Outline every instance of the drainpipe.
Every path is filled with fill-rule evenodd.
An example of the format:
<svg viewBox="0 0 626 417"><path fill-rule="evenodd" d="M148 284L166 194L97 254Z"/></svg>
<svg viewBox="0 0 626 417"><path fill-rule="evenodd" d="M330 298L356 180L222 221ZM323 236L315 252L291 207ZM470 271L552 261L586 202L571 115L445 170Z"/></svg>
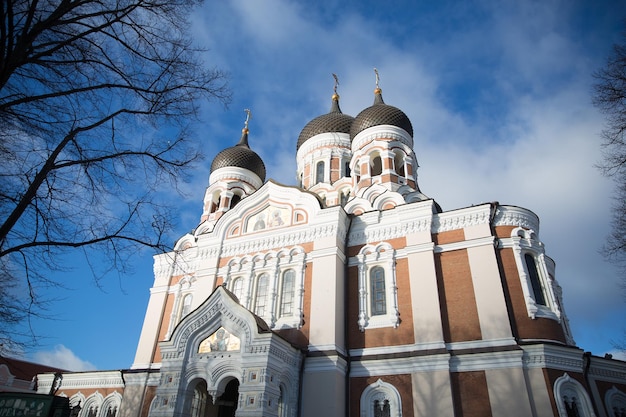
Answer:
<svg viewBox="0 0 626 417"><path fill-rule="evenodd" d="M345 253L344 272L344 341L346 353L346 366L345 389L345 416L350 417L350 377L351 363L350 350L348 341L349 337L349 314L348 309L349 295L348 291L349 287L348 277L349 277L348 271L349 269L348 264L349 258L348 253L349 235L351 228L353 218L350 214L348 225L346 236L344 240L344 255Z"/></svg>
<svg viewBox="0 0 626 417"><path fill-rule="evenodd" d="M589 397L591 401L593 409L595 414L598 415L598 408L596 404L595 398L589 379L589 373L591 362L591 352L583 352L583 376L587 386Z"/></svg>

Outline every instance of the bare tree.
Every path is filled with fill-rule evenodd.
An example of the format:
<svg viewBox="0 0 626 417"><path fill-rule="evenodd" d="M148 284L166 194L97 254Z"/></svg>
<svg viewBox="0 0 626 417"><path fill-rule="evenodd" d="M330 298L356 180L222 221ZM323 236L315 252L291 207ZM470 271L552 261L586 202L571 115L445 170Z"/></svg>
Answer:
<svg viewBox="0 0 626 417"><path fill-rule="evenodd" d="M614 45L605 67L594 74L597 80L594 91L593 100L594 105L602 111L606 118L606 126L602 133L603 159L599 166L603 173L614 180L615 186L612 227L604 248L607 258L617 264L624 276L623 285L626 296L626 136L626 34L623 43ZM619 348L626 351L626 331L621 342L617 343Z"/></svg>
<svg viewBox="0 0 626 417"><path fill-rule="evenodd" d="M169 206L159 192L165 182L167 189L173 189L183 170L200 156L189 139L188 121L194 119L199 99L214 99L226 103L230 97L224 73L205 67L190 39L187 17L198 2L181 0L2 0L0 6L0 262L0 343L12 341L8 330L43 304L42 290L47 285L64 284L50 279L50 271L64 269L58 258L68 250L83 250L88 260L94 250L109 257L110 267L125 271L128 256L139 246L165 249L164 235L170 226Z"/></svg>

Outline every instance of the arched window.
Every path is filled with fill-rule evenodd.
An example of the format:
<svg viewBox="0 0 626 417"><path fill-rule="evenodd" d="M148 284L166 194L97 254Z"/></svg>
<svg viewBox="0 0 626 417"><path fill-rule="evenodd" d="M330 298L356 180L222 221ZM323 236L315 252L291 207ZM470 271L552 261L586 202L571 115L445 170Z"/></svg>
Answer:
<svg viewBox="0 0 626 417"><path fill-rule="evenodd" d="M350 195L350 191L340 192L340 204L343 208L345 206L348 201Z"/></svg>
<svg viewBox="0 0 626 417"><path fill-rule="evenodd" d="M386 298L384 269L380 267L373 267L370 273L370 295L371 315L373 316L386 314Z"/></svg>
<svg viewBox="0 0 626 417"><path fill-rule="evenodd" d="M243 279L241 278L237 278L233 281L231 289L232 293L236 296L240 303L241 303L243 294Z"/></svg>
<svg viewBox="0 0 626 417"><path fill-rule="evenodd" d="M231 199L230 209L231 207L231 209L235 207L241 200L241 196L237 194L234 194Z"/></svg>
<svg viewBox="0 0 626 417"><path fill-rule="evenodd" d="M181 318L185 316L189 313L191 309L192 299L192 295L190 294L186 294L183 299L183 301L181 311Z"/></svg>
<svg viewBox="0 0 626 417"><path fill-rule="evenodd" d="M191 406L190 413L190 417L204 417L205 413L206 404L208 395L207 393L206 382L202 381L197 384L194 390Z"/></svg>
<svg viewBox="0 0 626 417"><path fill-rule="evenodd" d="M381 155L375 155L372 159L370 165L370 175L373 176L377 176L382 174L382 160L380 156Z"/></svg>
<svg viewBox="0 0 626 417"><path fill-rule="evenodd" d="M358 264L358 286L359 302L358 325L361 331L371 328L388 327L396 327L400 324L398 307L395 265L395 251L389 243L382 242L374 246L369 244L362 248L357 256Z"/></svg>
<svg viewBox="0 0 626 417"><path fill-rule="evenodd" d="M280 306L279 317L292 316L293 314L294 301L295 285L295 272L293 269L289 269L282 273L281 292L281 297Z"/></svg>
<svg viewBox="0 0 626 417"><path fill-rule="evenodd" d="M278 409L278 417L286 417L287 415L287 410L285 402L285 390L282 384L279 387L280 392L279 390Z"/></svg>
<svg viewBox="0 0 626 417"><path fill-rule="evenodd" d="M315 182L316 184L324 182L324 177L325 165L323 161L319 161L316 165L316 175Z"/></svg>
<svg viewBox="0 0 626 417"><path fill-rule="evenodd" d="M361 395L360 405L361 411L360 415L364 417L402 417L401 399L400 395L396 388L392 385L384 382L380 379L366 388Z"/></svg>
<svg viewBox="0 0 626 417"><path fill-rule="evenodd" d="M606 392L605 396L605 400L606 408L609 412L610 417L626 417L626 394L614 386Z"/></svg>
<svg viewBox="0 0 626 417"><path fill-rule="evenodd" d="M254 310L255 314L261 317L265 315L266 311L267 297L269 280L269 276L266 272L257 277L255 297L255 303Z"/></svg>
<svg viewBox="0 0 626 417"><path fill-rule="evenodd" d="M559 417L590 417L595 415L592 408L590 399L583 386L577 381L566 373L556 380L554 386L554 394L557 407L559 413Z"/></svg>
<svg viewBox="0 0 626 417"><path fill-rule="evenodd" d="M530 283L532 288L533 296L536 304L541 305L546 305L546 303L540 278L536 263L534 258L531 254L527 253L524 256L529 276Z"/></svg>
<svg viewBox="0 0 626 417"><path fill-rule="evenodd" d="M405 165L403 156L401 152L396 152L395 155L394 160L395 170L398 175L404 177L405 175Z"/></svg>
<svg viewBox="0 0 626 417"><path fill-rule="evenodd" d="M346 177L350 177L351 173L350 166L350 162L348 161L347 160L344 164L344 176Z"/></svg>

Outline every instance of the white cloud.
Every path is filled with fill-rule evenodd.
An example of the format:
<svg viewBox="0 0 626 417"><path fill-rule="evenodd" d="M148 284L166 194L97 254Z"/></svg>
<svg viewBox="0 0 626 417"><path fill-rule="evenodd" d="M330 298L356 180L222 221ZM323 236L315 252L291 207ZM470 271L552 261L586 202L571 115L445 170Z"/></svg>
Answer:
<svg viewBox="0 0 626 417"><path fill-rule="evenodd" d="M62 344L60 344L55 346L52 350L46 351L37 351L32 354L32 360L36 363L55 367L57 368L75 372L82 371L96 370L96 366L93 364L80 358L73 352Z"/></svg>

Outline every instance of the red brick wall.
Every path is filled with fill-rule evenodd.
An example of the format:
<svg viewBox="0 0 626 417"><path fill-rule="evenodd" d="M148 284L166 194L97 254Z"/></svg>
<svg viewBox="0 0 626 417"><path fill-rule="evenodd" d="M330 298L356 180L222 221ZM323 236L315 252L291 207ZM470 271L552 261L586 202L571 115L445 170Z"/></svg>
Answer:
<svg viewBox="0 0 626 417"><path fill-rule="evenodd" d="M451 380L455 417L486 417L491 416L492 411L490 405L486 376L484 371L471 371L473 372L451 373Z"/></svg>
<svg viewBox="0 0 626 417"><path fill-rule="evenodd" d="M482 339L468 256L466 250L457 250L435 254L435 264L437 276L440 303L442 310L442 320L445 342L458 342Z"/></svg>

